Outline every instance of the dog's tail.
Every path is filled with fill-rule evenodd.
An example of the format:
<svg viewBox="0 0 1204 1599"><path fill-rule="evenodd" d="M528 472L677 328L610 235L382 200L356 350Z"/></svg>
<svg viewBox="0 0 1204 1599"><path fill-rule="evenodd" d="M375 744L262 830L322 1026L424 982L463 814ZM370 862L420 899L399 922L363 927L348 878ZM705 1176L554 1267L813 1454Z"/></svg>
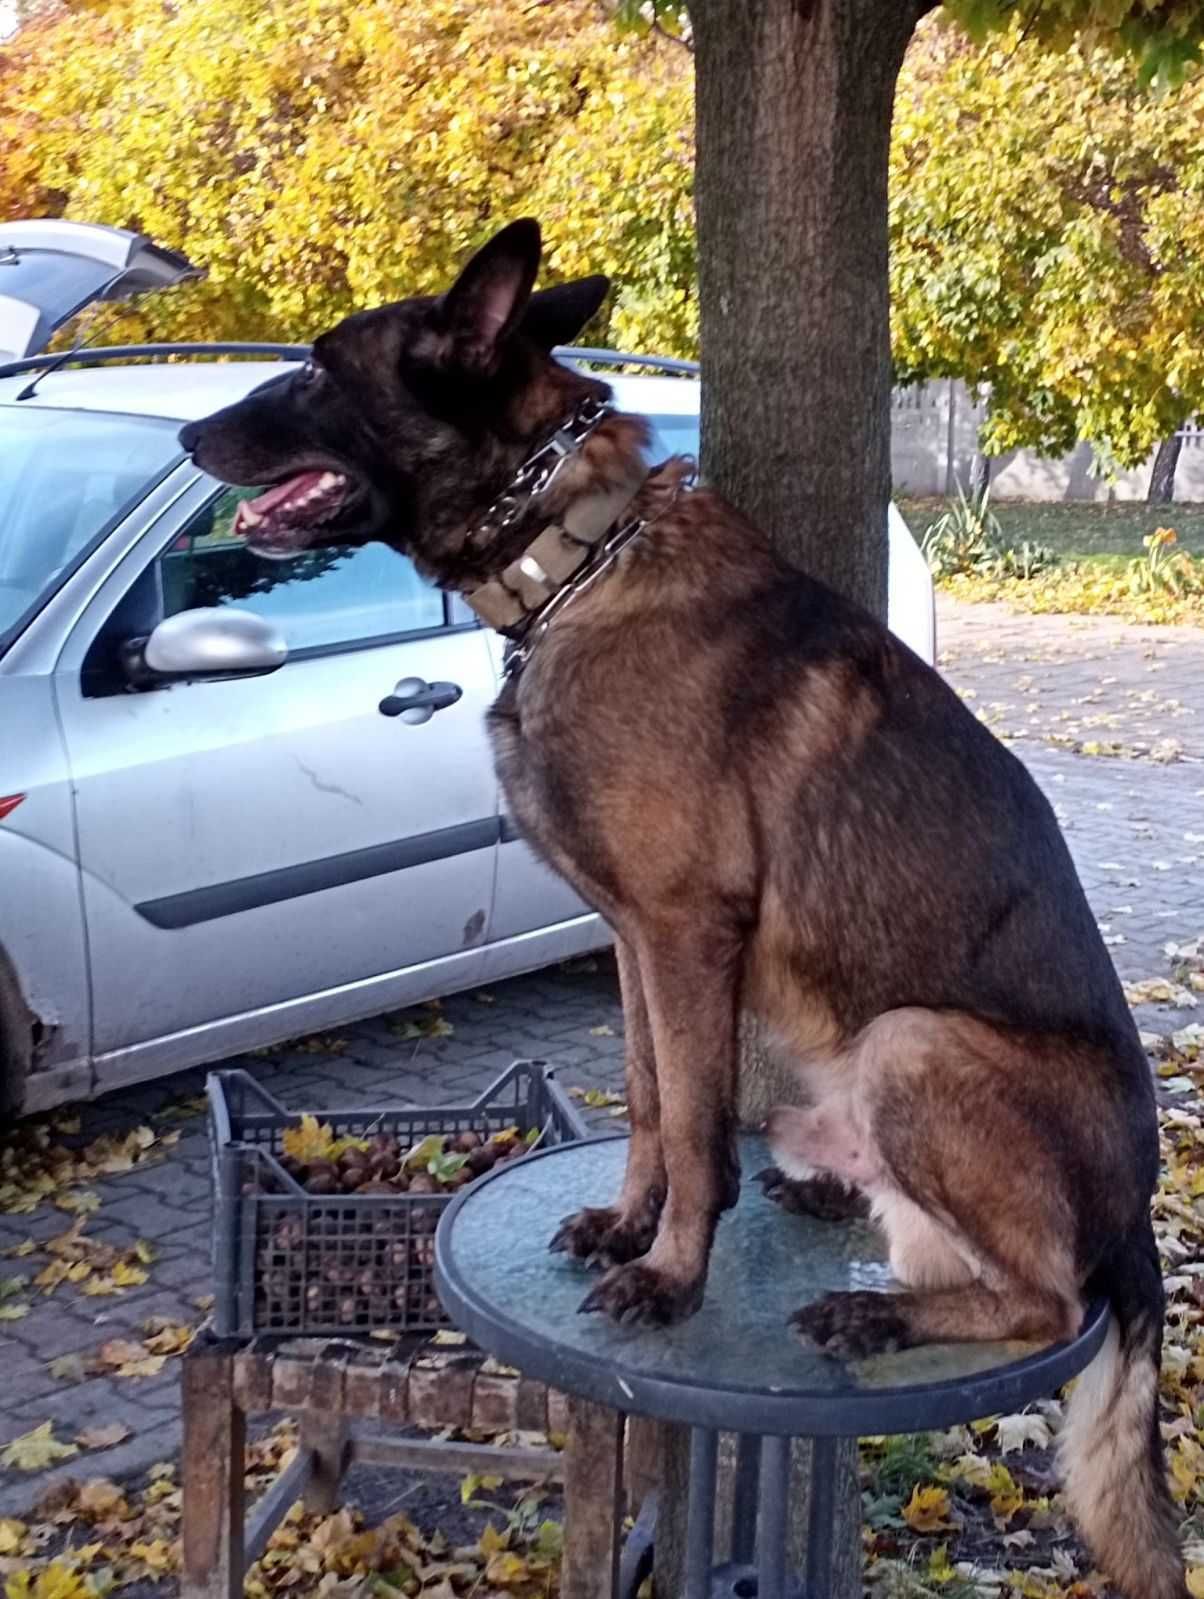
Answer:
<svg viewBox="0 0 1204 1599"><path fill-rule="evenodd" d="M1110 1299L1114 1315L1101 1349L1074 1386L1059 1446L1066 1496L1080 1532L1105 1573L1129 1599L1182 1599L1187 1592L1177 1533L1177 1518L1166 1480L1158 1417L1158 1386L1165 1298L1152 1229L1147 1223L1105 1262L1093 1284Z"/></svg>

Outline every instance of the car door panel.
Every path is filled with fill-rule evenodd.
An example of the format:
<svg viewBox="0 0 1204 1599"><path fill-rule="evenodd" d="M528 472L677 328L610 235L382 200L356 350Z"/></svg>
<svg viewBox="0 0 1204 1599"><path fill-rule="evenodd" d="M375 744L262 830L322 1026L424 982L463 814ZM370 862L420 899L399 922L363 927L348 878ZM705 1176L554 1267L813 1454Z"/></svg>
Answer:
<svg viewBox="0 0 1204 1599"><path fill-rule="evenodd" d="M404 638L303 650L270 677L185 682L140 693L89 693L77 664L89 641L67 655L57 686L73 779L94 989L94 1038L97 1054L387 972L479 949L488 934L498 829L496 787L482 722L496 684L487 645L477 630L442 628ZM458 683L460 700L419 726L381 716L378 704L405 676ZM321 627L321 571L306 596ZM80 626L96 635L103 620L90 612ZM254 592L235 601L271 612Z"/></svg>

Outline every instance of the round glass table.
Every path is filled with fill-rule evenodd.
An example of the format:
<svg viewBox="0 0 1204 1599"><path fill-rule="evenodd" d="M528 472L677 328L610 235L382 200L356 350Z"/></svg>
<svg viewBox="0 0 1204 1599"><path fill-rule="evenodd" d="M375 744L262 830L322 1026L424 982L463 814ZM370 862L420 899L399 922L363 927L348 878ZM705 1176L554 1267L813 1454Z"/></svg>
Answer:
<svg viewBox="0 0 1204 1599"><path fill-rule="evenodd" d="M857 1361L841 1361L805 1349L786 1326L792 1311L832 1290L892 1287L880 1235L868 1222L831 1222L785 1212L766 1198L750 1176L771 1162L763 1139L741 1137L743 1180L739 1204L719 1222L702 1306L691 1319L671 1329L621 1326L579 1309L595 1275L547 1246L563 1216L580 1208L612 1203L621 1183L628 1140L617 1135L549 1149L499 1169L458 1195L441 1219L436 1241L436 1287L454 1322L488 1353L557 1389L619 1413L685 1424L692 1428L685 1599L710 1599L717 1594L783 1599L803 1591L784 1569L790 1439L815 1440L809 1520L807 1599L824 1599L828 1591L832 1524L835 1439L930 1430L1016 1409L1055 1390L1084 1368L1104 1340L1107 1305L1092 1306L1076 1339L1044 1348L1011 1342L931 1345ZM737 1433L735 1564L711 1568L719 1432Z"/></svg>

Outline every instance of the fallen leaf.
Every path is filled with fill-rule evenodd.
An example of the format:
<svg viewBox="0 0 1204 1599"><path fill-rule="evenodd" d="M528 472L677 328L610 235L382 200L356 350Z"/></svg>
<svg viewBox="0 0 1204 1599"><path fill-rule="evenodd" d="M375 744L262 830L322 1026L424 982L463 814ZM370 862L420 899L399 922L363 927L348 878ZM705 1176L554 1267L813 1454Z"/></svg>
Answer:
<svg viewBox="0 0 1204 1599"><path fill-rule="evenodd" d="M192 1343L196 1329L185 1324L175 1323L165 1318L152 1318L143 1326L149 1335L145 1340L145 1348L153 1354L174 1355L183 1353Z"/></svg>
<svg viewBox="0 0 1204 1599"><path fill-rule="evenodd" d="M80 1354L68 1354L52 1360L47 1367L51 1375L60 1381L79 1382L86 1376L83 1358Z"/></svg>
<svg viewBox="0 0 1204 1599"><path fill-rule="evenodd" d="M167 1357L163 1355L148 1355L141 1358L129 1361L117 1368L116 1375L120 1377L148 1377L156 1375L162 1370Z"/></svg>
<svg viewBox="0 0 1204 1599"><path fill-rule="evenodd" d="M166 1573L174 1570L178 1564L175 1545L163 1539L156 1539L148 1542L140 1541L130 1545L130 1554L143 1562L150 1572L158 1574Z"/></svg>
<svg viewBox="0 0 1204 1599"><path fill-rule="evenodd" d="M503 1479L496 1475L480 1475L471 1472L462 1479L460 1487L461 1504L468 1504L474 1501L481 1490L491 1492L500 1487ZM488 1546L486 1540L496 1540L498 1536L490 1523L482 1534L480 1545L483 1552L487 1554L495 1549L507 1547L507 1541L490 1542Z"/></svg>
<svg viewBox="0 0 1204 1599"><path fill-rule="evenodd" d="M139 1359L146 1353L143 1344L129 1340L114 1339L102 1344L96 1352L96 1358L106 1366L118 1367L131 1361Z"/></svg>
<svg viewBox="0 0 1204 1599"><path fill-rule="evenodd" d="M12 1518L0 1518L0 1556L12 1555L19 1551L28 1529L26 1523Z"/></svg>
<svg viewBox="0 0 1204 1599"><path fill-rule="evenodd" d="M1046 1420L1037 1413L1025 1413L998 1418L996 1425L996 1437L1002 1454L1006 1455L1023 1449L1026 1444L1032 1444L1038 1447L1047 1447L1052 1439L1052 1433Z"/></svg>
<svg viewBox="0 0 1204 1599"><path fill-rule="evenodd" d="M510 1586L526 1582L532 1573L526 1559L520 1555L511 1551L502 1551L490 1557L486 1566L485 1581Z"/></svg>
<svg viewBox="0 0 1204 1599"><path fill-rule="evenodd" d="M25 1471L39 1471L58 1461L73 1457L79 1452L77 1446L57 1441L53 1435L53 1422L48 1420L28 1433L13 1439L0 1453L0 1465L10 1469Z"/></svg>
<svg viewBox="0 0 1204 1599"><path fill-rule="evenodd" d="M295 1161L306 1162L331 1158L335 1143L334 1133L328 1124L319 1123L316 1117L311 1114L303 1114L297 1126L284 1129L281 1138L283 1152Z"/></svg>
<svg viewBox="0 0 1204 1599"><path fill-rule="evenodd" d="M990 1506L998 1524L1006 1525L1024 1502L1024 1495L1022 1490L1006 1467L998 1462L992 1469L988 1486L991 1492Z"/></svg>
<svg viewBox="0 0 1204 1599"><path fill-rule="evenodd" d="M114 1422L105 1426L87 1429L76 1435L75 1442L82 1448L89 1450L101 1450L115 1446L131 1436L131 1429L121 1422Z"/></svg>
<svg viewBox="0 0 1204 1599"><path fill-rule="evenodd" d="M908 1503L902 1507L902 1516L915 1532L928 1533L949 1529L952 1525L948 1518L950 1499L947 1490L933 1485L922 1486L917 1484Z"/></svg>
<svg viewBox="0 0 1204 1599"><path fill-rule="evenodd" d="M124 1497L121 1489L108 1478L91 1478L83 1484L79 1491L77 1502L80 1508L89 1514L98 1517L102 1517L124 1503Z"/></svg>
<svg viewBox="0 0 1204 1599"><path fill-rule="evenodd" d="M119 1288L138 1286L145 1283L148 1279L148 1273L140 1267L119 1262L114 1266L110 1276L112 1282Z"/></svg>

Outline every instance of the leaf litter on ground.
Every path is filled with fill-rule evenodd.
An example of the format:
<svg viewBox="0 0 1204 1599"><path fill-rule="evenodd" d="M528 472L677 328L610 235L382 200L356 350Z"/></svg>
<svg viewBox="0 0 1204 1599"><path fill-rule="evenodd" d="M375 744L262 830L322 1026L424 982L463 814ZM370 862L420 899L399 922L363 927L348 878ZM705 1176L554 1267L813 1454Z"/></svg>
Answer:
<svg viewBox="0 0 1204 1599"><path fill-rule="evenodd" d="M513 1599L551 1599L558 1593L562 1528L548 1513L542 1489L528 1486L515 1496L504 1494L500 1477L467 1478L459 1496L470 1505L482 1491L490 1494L489 1518L474 1542L453 1543L442 1531L423 1531L405 1514L391 1514L372 1527L355 1507L343 1505L330 1514L307 1514L300 1503L293 1505L246 1578L246 1599L305 1594L335 1599L479 1599L501 1593ZM155 1465L139 1485L119 1484L101 1476L60 1482L25 1517L0 1520L0 1574L6 1599L95 1599L130 1585L172 1578L179 1572L181 1495L173 1463ZM287 1464L296 1447L296 1425L286 1421L248 1444L245 1483L249 1500L263 1493Z"/></svg>

